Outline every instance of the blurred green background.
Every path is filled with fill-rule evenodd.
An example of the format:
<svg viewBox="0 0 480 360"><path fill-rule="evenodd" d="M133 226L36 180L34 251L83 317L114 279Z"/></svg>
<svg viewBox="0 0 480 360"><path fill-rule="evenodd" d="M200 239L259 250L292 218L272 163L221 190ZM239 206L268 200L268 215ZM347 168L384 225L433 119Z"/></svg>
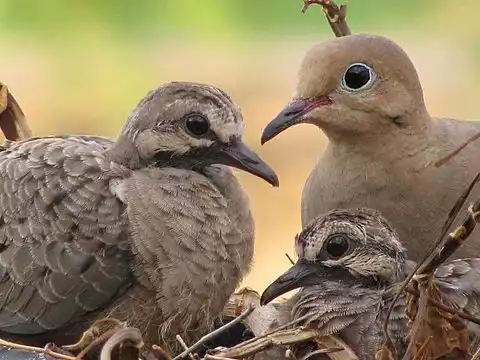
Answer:
<svg viewBox="0 0 480 360"><path fill-rule="evenodd" d="M7 84L23 108L36 135L84 133L116 137L129 112L149 90L167 81L182 80L212 83L226 90L242 108L247 126L246 141L276 169L280 177L281 187L277 190L248 174L238 173L250 195L257 228L256 258L252 273L244 282L260 291L289 265L284 253L293 253L293 237L300 229L300 195L305 180L325 146L325 139L321 132L308 125L295 127L262 148L259 141L262 128L284 105L292 94L298 65L306 50L318 41L333 36L320 8L313 5L306 14L301 14L302 0L0 0L0 81ZM458 1L434 0L350 0L348 21L353 32L379 33L391 37L407 51L416 65L425 90L428 107L432 114L462 118L480 118L480 110L476 108L479 96L480 24L476 17L480 9L480 2L473 0Z"/></svg>

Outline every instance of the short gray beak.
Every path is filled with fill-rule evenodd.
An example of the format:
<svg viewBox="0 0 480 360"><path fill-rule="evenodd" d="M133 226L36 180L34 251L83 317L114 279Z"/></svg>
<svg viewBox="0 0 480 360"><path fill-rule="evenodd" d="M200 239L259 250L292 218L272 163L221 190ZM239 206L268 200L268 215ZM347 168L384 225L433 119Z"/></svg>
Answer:
<svg viewBox="0 0 480 360"><path fill-rule="evenodd" d="M302 122L302 116L306 114L315 108L321 106L330 105L332 102L328 96L323 96L314 100L296 99L290 101L287 105L265 128L262 135L261 140L262 145L276 136L288 128Z"/></svg>
<svg viewBox="0 0 480 360"><path fill-rule="evenodd" d="M321 276L321 272L317 265L313 263L309 263L304 260L298 260L295 264L266 288L261 297L260 302L262 306L267 304L276 298L292 290L302 287L316 285L320 284L325 279Z"/></svg>
<svg viewBox="0 0 480 360"><path fill-rule="evenodd" d="M237 140L232 143L224 146L220 149L221 157L221 163L227 165L243 170L263 179L275 187L279 187L279 179L275 172L253 151L249 148L240 140Z"/></svg>

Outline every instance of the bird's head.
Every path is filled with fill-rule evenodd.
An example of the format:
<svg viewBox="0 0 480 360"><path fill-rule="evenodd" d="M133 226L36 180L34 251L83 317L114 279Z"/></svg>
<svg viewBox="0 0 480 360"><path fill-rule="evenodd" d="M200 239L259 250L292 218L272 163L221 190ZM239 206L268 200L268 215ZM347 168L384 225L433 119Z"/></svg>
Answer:
<svg viewBox="0 0 480 360"><path fill-rule="evenodd" d="M326 281L343 281L351 279L353 283L362 283L368 286L376 286L396 281L405 261L405 249L399 241L397 235L387 221L379 212L369 209L358 209L354 210L333 210L316 218L296 237L295 247L299 260L288 270L263 291L260 304L265 305L282 294L297 288L319 285Z"/></svg>
<svg viewBox="0 0 480 360"><path fill-rule="evenodd" d="M335 38L316 45L308 52L301 63L296 90L293 98L281 112L265 128L262 137L262 143L267 142L284 130L298 123L311 123L321 128L331 140L356 137L360 134L385 134L388 130L416 126L411 120L426 114L421 85L414 66L405 52L394 42L382 36L359 34Z"/></svg>
<svg viewBox="0 0 480 360"><path fill-rule="evenodd" d="M143 98L132 113L123 129L121 136L128 139L134 146L142 164L163 164L197 170L209 165L220 164L235 167L253 174L262 178L274 186L278 186L278 178L274 171L254 152L243 143L242 138L244 127L242 116L240 109L225 92L213 86L204 84L184 82L171 82L152 91Z"/></svg>

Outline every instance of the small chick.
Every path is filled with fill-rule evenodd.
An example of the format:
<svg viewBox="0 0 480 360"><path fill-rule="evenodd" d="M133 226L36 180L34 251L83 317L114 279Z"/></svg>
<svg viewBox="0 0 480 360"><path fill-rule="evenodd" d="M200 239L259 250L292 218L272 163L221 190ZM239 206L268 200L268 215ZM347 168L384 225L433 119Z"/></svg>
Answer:
<svg viewBox="0 0 480 360"><path fill-rule="evenodd" d="M58 345L75 342L83 331L96 319L111 316L140 329L147 344L176 345L175 334L181 334L187 342L209 330L231 294L251 267L254 243L254 225L247 195L240 185L230 166L245 170L278 187L278 179L274 171L242 142L243 119L239 108L226 93L210 85L172 81L147 94L130 115L118 139L114 141L94 136L55 136L29 139L9 144L0 153L0 330L8 337L18 337L23 342L42 346L51 340Z"/></svg>
<svg viewBox="0 0 480 360"><path fill-rule="evenodd" d="M301 288L283 307L285 322L305 317L298 325L307 325L320 329L324 335L336 334L342 338L362 360L374 359L384 340L383 325L386 313L401 281L413 270L414 262L406 260L406 252L394 230L383 216L377 211L364 208L352 210L333 210L316 218L296 237L295 246L298 257L298 262L266 288L261 298L261 304L265 305L277 297L293 289ZM473 316L480 314L480 259L455 260L438 268L435 275L439 289L454 304ZM389 331L400 359L406 349L405 337L408 329L408 319L405 313L407 295L403 294L395 306L389 324ZM478 327L472 326L471 330L479 334Z"/></svg>
<svg viewBox="0 0 480 360"><path fill-rule="evenodd" d="M439 235L443 224L456 200L473 179L480 168L480 141L473 142L442 166L436 168L435 164L480 132L480 122L431 117L426 109L421 85L415 68L408 56L396 43L382 36L359 34L332 39L316 45L307 53L301 64L294 98L263 131L262 144L291 126L302 123L310 123L321 129L329 139L328 146L306 182L302 197L302 226L306 225L319 215L332 209L365 207L377 209L392 223L413 260L419 260ZM456 257L480 256L480 238L477 234L455 254Z"/></svg>

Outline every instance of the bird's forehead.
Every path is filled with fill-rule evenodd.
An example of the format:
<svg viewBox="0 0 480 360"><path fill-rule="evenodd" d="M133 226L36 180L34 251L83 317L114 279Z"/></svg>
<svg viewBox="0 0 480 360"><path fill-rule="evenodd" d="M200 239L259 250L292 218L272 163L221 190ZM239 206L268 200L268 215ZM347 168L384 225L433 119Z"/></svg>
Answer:
<svg viewBox="0 0 480 360"><path fill-rule="evenodd" d="M330 46L330 43L322 43L317 45L308 51L301 64L298 73L297 85L295 97L302 98L313 98L320 95L326 95L338 86L340 78L340 74L348 61L345 59L347 55L342 53L339 48Z"/></svg>
<svg viewBox="0 0 480 360"><path fill-rule="evenodd" d="M197 99L193 98L174 99L171 103L167 105L167 109L179 107L181 108L182 116L188 115L190 113L198 113L204 115L209 121L212 130L222 142L227 143L233 138L238 138L243 135L244 125L241 112L238 106L230 101L227 102L222 99L211 97L204 97L201 102Z"/></svg>
<svg viewBox="0 0 480 360"><path fill-rule="evenodd" d="M403 50L391 40L380 36L361 34L336 38L317 44L310 49L305 56L299 69L296 96L302 98L309 98L327 94L338 87L342 75L349 65L356 63L364 63L372 67L376 72L387 75L403 76L413 70L409 64L410 60Z"/></svg>
<svg viewBox="0 0 480 360"><path fill-rule="evenodd" d="M359 240L365 240L365 234L361 227L357 226L351 222L346 220L333 220L322 222L302 233L296 238L296 247L299 257L303 258L310 261L314 261L325 242L331 235L338 234L345 234L350 237Z"/></svg>

